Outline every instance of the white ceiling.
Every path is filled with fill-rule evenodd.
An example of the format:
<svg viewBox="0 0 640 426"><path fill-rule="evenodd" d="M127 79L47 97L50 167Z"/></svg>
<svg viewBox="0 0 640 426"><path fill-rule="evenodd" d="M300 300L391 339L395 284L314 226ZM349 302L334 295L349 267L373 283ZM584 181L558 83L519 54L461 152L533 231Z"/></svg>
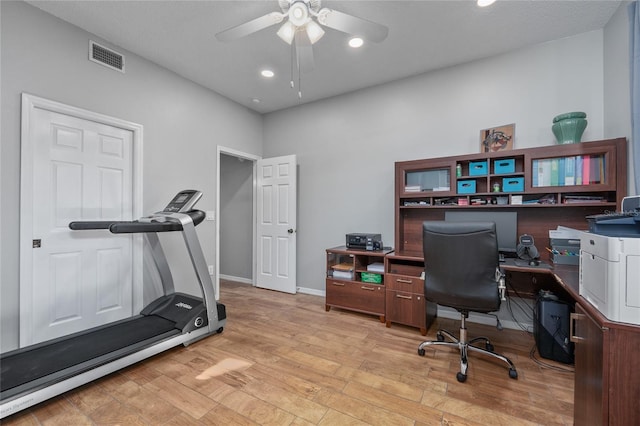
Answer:
<svg viewBox="0 0 640 426"><path fill-rule="evenodd" d="M322 1L323 6L383 24L389 27L389 36L380 44L369 43L357 50L347 47L348 35L329 29L321 40L314 45L315 69L302 77L303 100L298 99L297 90L290 89L291 69L291 49L276 36L277 25L232 42L221 43L214 36L218 32L279 9L277 0L195 1L180 0L164 1L27 1L33 5L108 41L112 48L122 47L260 113L266 113L388 82L410 76L499 54L543 42L603 28L620 5L620 1L499 0L488 8L477 8L475 1L463 0L363 1ZM258 72L265 66L275 71L276 75L272 80L261 77Z"/></svg>

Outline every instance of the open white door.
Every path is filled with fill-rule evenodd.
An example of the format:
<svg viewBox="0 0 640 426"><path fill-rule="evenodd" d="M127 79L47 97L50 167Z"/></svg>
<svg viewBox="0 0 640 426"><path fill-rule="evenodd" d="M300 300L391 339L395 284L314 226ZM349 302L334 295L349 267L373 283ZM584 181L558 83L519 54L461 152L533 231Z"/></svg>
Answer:
<svg viewBox="0 0 640 426"><path fill-rule="evenodd" d="M257 274L256 284L258 287L290 293L296 293L296 240L297 178L296 155L285 156L259 160L257 164Z"/></svg>

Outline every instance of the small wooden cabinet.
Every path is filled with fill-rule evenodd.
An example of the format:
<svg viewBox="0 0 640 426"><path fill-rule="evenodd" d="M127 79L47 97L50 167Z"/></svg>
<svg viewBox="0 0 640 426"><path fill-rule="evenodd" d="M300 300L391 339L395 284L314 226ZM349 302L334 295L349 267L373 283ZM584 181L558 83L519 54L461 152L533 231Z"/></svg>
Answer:
<svg viewBox="0 0 640 426"><path fill-rule="evenodd" d="M426 301L424 295L424 281L421 277L424 267L423 259L409 256L390 254L385 259L386 313L386 326L390 327L393 322L418 328L422 335L426 335L427 331L437 314L437 304Z"/></svg>
<svg viewBox="0 0 640 426"><path fill-rule="evenodd" d="M637 400L640 390L640 371L637 366L638 351L640 347L640 326L609 321L582 299L575 306L575 313L571 315L573 328L570 338L575 344L574 424L579 425L623 425L640 424L640 406Z"/></svg>
<svg viewBox="0 0 640 426"><path fill-rule="evenodd" d="M344 246L326 249L327 262L326 279L326 299L325 308L327 312L333 307L340 308L378 316L381 322L385 323L385 273L384 268L385 256L394 250L369 251L348 249ZM379 275L380 283L368 282L365 277L369 274ZM376 268L371 269L374 264Z"/></svg>

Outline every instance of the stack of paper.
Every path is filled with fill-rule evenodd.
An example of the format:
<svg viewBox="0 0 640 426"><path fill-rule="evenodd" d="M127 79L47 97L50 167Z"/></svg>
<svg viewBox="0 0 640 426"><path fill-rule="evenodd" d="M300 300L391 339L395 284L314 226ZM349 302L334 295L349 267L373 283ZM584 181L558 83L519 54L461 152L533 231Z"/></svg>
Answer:
<svg viewBox="0 0 640 426"><path fill-rule="evenodd" d="M375 272L384 273L384 264L380 262L376 262L368 265L367 266L367 271Z"/></svg>
<svg viewBox="0 0 640 426"><path fill-rule="evenodd" d="M332 266L333 271L332 272L332 277L337 279L341 279L352 280L353 278L353 264L346 262L338 264Z"/></svg>

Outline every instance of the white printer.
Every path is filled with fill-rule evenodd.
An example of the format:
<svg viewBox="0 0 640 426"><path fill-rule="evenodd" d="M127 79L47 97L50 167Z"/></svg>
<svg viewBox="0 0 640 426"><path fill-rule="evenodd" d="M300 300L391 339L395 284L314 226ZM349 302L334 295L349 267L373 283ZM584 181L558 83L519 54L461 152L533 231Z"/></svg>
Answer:
<svg viewBox="0 0 640 426"><path fill-rule="evenodd" d="M609 320L634 324L640 324L640 235L635 234L638 223L635 217L631 216L626 220L630 227L621 227L622 221L618 218L599 218L603 221L590 223L590 232L581 232L580 259L579 293L604 315ZM625 229L631 233L626 234Z"/></svg>

